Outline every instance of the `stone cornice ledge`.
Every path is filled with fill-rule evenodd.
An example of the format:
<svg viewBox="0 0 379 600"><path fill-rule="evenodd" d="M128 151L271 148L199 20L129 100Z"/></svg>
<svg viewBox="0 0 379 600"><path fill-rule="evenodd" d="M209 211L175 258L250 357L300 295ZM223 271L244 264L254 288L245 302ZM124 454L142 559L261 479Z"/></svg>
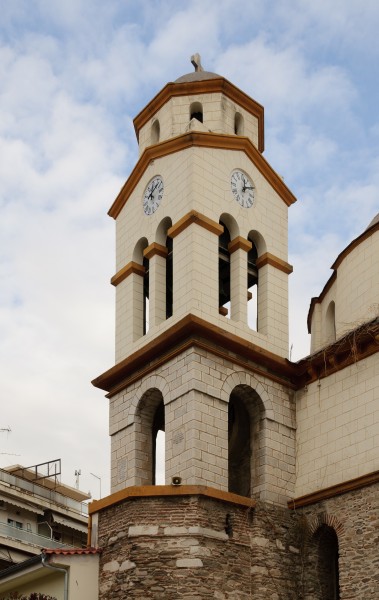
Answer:
<svg viewBox="0 0 379 600"><path fill-rule="evenodd" d="M296 509L313 504L365 487L379 482L379 470L371 473L334 485L288 501L288 507L291 509Z"/></svg>
<svg viewBox="0 0 379 600"><path fill-rule="evenodd" d="M88 507L90 516L98 512L127 500L131 500L139 498L193 496L201 496L244 507L250 508L254 508L256 504L255 500L251 498L245 497L232 493L201 485L182 485L178 486L166 485L148 485L144 486L135 486L127 487L106 497L96 501L91 502Z"/></svg>
<svg viewBox="0 0 379 600"><path fill-rule="evenodd" d="M151 161L189 148L196 147L237 151L244 152L285 203L288 207L296 201L295 197L278 174L274 170L259 151L247 137L213 133L192 131L166 140L146 148L134 168L112 205L108 213L112 218L116 219L138 183Z"/></svg>
<svg viewBox="0 0 379 600"><path fill-rule="evenodd" d="M194 315L189 314L146 344L146 345L129 356L92 381L93 385L108 392L110 397L127 386L133 380L137 379L146 374L146 369L150 371L156 368L158 364L163 364L188 347L193 345L202 347L216 354L222 354L224 358L228 358L228 354L224 356L225 352L235 353L235 356L229 355L229 360L239 363L242 359L247 369L253 360L262 374L290 387L294 387L294 380L296 379L297 365L259 346L206 321Z"/></svg>

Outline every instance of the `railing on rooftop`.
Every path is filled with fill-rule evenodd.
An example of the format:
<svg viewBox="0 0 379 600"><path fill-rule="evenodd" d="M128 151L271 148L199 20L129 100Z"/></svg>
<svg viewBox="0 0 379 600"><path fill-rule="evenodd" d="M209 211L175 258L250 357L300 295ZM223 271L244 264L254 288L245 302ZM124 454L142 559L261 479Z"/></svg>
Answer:
<svg viewBox="0 0 379 600"><path fill-rule="evenodd" d="M12 487L16 487L24 491L56 503L81 515L86 516L88 515L88 505L63 495L55 491L13 475L4 470L0 469L0 481L6 483Z"/></svg>
<svg viewBox="0 0 379 600"><path fill-rule="evenodd" d="M72 548L72 545L62 543L45 536L20 528L1 522L0 523L0 538L4 537L27 543L42 548L47 548L51 549L68 547Z"/></svg>

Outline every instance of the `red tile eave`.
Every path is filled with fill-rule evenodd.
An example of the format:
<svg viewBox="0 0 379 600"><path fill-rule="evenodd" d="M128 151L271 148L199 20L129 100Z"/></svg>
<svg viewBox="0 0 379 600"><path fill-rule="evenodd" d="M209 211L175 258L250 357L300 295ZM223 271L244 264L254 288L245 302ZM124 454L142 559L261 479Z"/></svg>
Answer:
<svg viewBox="0 0 379 600"><path fill-rule="evenodd" d="M42 552L47 555L63 555L67 556L72 555L81 555L100 554L103 550L100 548L89 547L87 548L70 548L48 549L43 549Z"/></svg>

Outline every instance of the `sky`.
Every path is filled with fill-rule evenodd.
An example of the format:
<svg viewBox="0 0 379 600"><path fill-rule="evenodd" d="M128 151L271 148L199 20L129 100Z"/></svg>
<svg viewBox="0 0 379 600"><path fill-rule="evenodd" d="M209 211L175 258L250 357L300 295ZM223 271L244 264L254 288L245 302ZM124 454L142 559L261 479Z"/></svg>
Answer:
<svg viewBox="0 0 379 600"><path fill-rule="evenodd" d="M138 150L132 120L164 85L193 70L189 56L200 52L204 69L221 74L265 107L265 157L299 200L289 210L289 261L295 269L290 278L290 358L297 360L309 352L306 318L311 296L318 296L331 273L330 267L341 250L366 228L379 209L379 2L371 0L205 0L0 0L0 420L0 467L18 463L27 466L62 458L62 481L75 487L75 470L80 470L79 487L96 498L109 492L108 400L89 382L114 364L114 288L108 283L115 270L115 223L106 213L137 160Z"/></svg>

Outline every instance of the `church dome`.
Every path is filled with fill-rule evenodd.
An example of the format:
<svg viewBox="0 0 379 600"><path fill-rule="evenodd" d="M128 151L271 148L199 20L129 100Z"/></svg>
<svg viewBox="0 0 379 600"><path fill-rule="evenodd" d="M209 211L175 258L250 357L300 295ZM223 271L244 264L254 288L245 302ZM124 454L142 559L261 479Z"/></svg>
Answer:
<svg viewBox="0 0 379 600"><path fill-rule="evenodd" d="M369 224L365 231L369 230L372 227L378 223L379 223L379 212L372 220Z"/></svg>
<svg viewBox="0 0 379 600"><path fill-rule="evenodd" d="M195 71L184 75L178 78L174 83L184 83L202 81L220 78L220 75L212 72L204 71L204 70L201 64L201 56L197 53L191 56L191 62L195 69Z"/></svg>
<svg viewBox="0 0 379 600"><path fill-rule="evenodd" d="M215 73L206 71L195 71L184 75L175 80L175 83L185 83L189 82L209 80L211 79L220 78L221 76Z"/></svg>

